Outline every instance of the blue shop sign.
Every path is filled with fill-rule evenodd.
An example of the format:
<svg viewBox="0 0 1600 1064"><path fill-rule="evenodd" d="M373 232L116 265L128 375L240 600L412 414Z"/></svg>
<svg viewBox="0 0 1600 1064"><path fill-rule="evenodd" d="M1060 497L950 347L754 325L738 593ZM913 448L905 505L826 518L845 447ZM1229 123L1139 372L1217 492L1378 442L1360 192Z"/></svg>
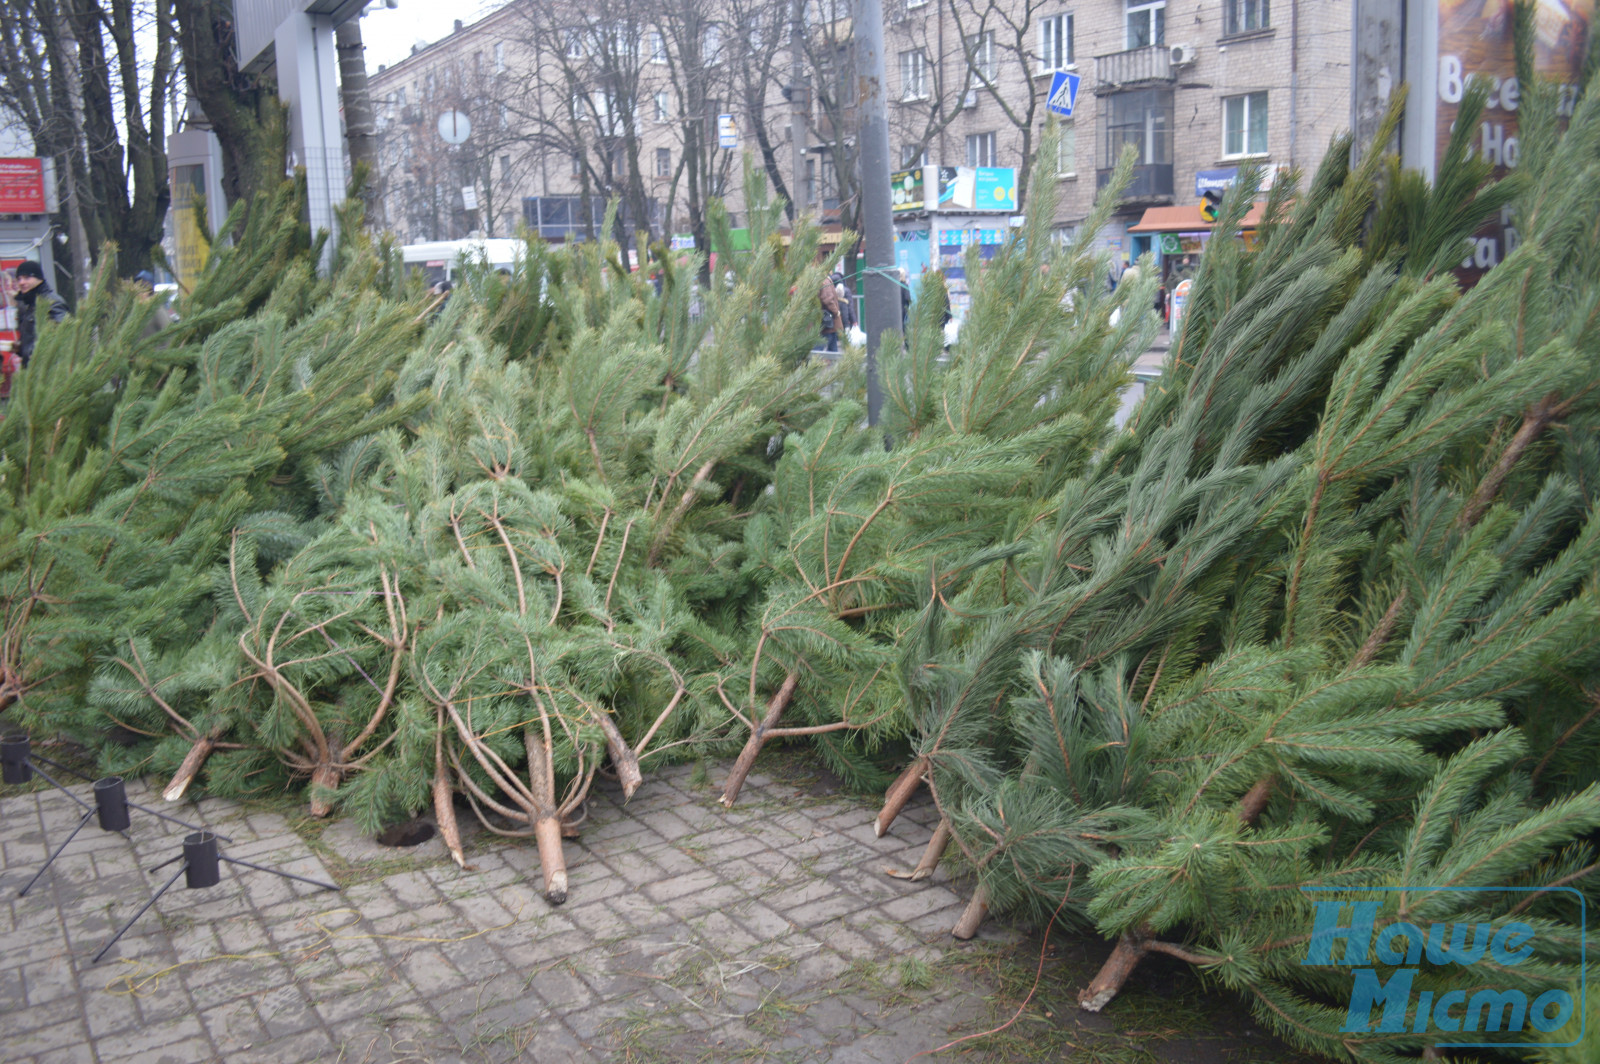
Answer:
<svg viewBox="0 0 1600 1064"><path fill-rule="evenodd" d="M1227 168L1210 170L1199 170L1196 174L1195 196L1200 199L1208 191L1223 193L1238 179L1238 167Z"/></svg>

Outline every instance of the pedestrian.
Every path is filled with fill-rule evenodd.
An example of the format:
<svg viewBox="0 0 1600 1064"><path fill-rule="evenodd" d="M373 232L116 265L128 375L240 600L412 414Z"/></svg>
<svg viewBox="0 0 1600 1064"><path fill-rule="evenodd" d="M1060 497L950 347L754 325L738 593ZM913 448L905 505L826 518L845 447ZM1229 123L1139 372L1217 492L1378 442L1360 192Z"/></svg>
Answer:
<svg viewBox="0 0 1600 1064"><path fill-rule="evenodd" d="M835 291L840 310L843 329L847 332L857 325L857 317L855 303L851 297L845 282L845 278L842 273L836 271L831 277L835 287Z"/></svg>
<svg viewBox="0 0 1600 1064"><path fill-rule="evenodd" d="M820 287L819 295L822 317L822 351L835 352L839 351L839 335L843 328L843 321L836 289L832 278L824 278Z"/></svg>
<svg viewBox="0 0 1600 1064"><path fill-rule="evenodd" d="M43 301L43 313L51 322L60 322L69 315L63 300L50 288L39 263L32 260L24 260L15 268L18 342L18 356L21 367L26 370L37 341L37 317L41 309L39 303Z"/></svg>
<svg viewBox="0 0 1600 1064"><path fill-rule="evenodd" d="M156 310L142 334L142 338L147 338L171 326L178 319L163 303ZM141 302L153 300L155 279L153 272L149 270L142 270L135 274L133 281L137 292L137 297Z"/></svg>
<svg viewBox="0 0 1600 1064"><path fill-rule="evenodd" d="M909 331L909 317L912 300L911 293L909 288L908 273L904 268L896 268L895 277L899 291L902 322L902 336Z"/></svg>

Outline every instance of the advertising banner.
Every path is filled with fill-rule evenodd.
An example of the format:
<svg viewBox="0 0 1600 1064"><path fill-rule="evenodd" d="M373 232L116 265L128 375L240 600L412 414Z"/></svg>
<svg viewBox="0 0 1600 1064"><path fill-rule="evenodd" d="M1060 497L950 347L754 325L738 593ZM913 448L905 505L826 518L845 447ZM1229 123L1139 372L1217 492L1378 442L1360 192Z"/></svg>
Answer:
<svg viewBox="0 0 1600 1064"><path fill-rule="evenodd" d="M918 167L893 173L891 177L892 209L895 213L918 211L925 209L924 168Z"/></svg>
<svg viewBox="0 0 1600 1064"><path fill-rule="evenodd" d="M0 214L48 214L43 160L39 158L0 158Z"/></svg>
<svg viewBox="0 0 1600 1064"><path fill-rule="evenodd" d="M944 210L995 211L1015 212L1017 208L1016 173L1015 168L976 167L940 167L938 172L939 186L938 206Z"/></svg>
<svg viewBox="0 0 1600 1064"><path fill-rule="evenodd" d="M198 164L173 167L171 174L171 210L174 226L175 254L170 264L176 281L186 291L190 290L203 272L209 257L210 246L204 237L201 221L197 214L204 187L204 167Z"/></svg>
<svg viewBox="0 0 1600 1064"><path fill-rule="evenodd" d="M1434 152L1435 164L1443 158L1468 80L1475 75L1487 79L1490 89L1479 130L1473 134L1473 149L1494 164L1499 176L1518 165L1517 115L1520 96L1513 49L1514 0L1438 0L1438 44ZM1561 0L1535 4L1534 66L1539 73L1562 84L1560 113L1568 116L1574 107L1596 0ZM1477 234L1473 251L1459 266L1468 281L1504 259L1516 247L1517 235L1509 217L1503 215Z"/></svg>

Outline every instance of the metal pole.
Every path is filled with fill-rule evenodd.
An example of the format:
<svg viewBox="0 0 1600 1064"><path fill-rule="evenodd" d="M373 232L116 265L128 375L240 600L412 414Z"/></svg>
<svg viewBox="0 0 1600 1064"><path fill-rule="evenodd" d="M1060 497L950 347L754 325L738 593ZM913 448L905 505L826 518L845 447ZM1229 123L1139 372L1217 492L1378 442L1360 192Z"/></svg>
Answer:
<svg viewBox="0 0 1600 1064"><path fill-rule="evenodd" d="M805 173L809 96L805 71L805 51L804 44L805 24L804 15L806 0L793 0L791 32L791 71L790 75L791 133L794 172L791 187L790 220L796 220L807 209L809 204Z"/></svg>
<svg viewBox="0 0 1600 1064"><path fill-rule="evenodd" d="M889 272L893 264L893 237L887 116L884 90L885 66L882 0L856 0L856 33L860 115L859 152L861 202L867 267L863 319L867 340L867 399L869 424L877 425L883 403L877 361L883 331L901 328L899 288Z"/></svg>

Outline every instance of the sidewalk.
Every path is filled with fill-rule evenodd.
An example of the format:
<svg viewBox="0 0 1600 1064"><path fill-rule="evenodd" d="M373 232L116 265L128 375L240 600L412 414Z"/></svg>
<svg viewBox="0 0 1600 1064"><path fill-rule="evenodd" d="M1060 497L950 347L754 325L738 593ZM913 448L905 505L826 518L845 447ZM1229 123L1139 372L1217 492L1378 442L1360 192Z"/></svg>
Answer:
<svg viewBox="0 0 1600 1064"><path fill-rule="evenodd" d="M893 994L896 979L949 951L974 949L949 937L964 900L943 878L917 885L885 876L883 867L910 868L932 831L927 802L908 807L886 839L873 838L871 810L753 773L737 808L724 814L686 765L652 774L626 810L600 785L580 841L569 841L570 901L558 908L544 902L533 844L477 833L469 841L470 872L455 867L437 838L411 850L379 847L344 819L297 835L284 816L213 799L173 808L144 786L130 785L130 799L232 835L222 853L345 885L339 895L225 864L219 886L188 892L180 880L97 966L88 960L170 873L147 870L177 853L184 829L135 813L130 842L90 823L24 899L15 894L78 820L78 807L57 791L7 789L0 806L0 1040L7 1062L152 1064L448 1061L731 1060L746 1058L894 1063L950 1040L949 1030L984 1015L981 989L944 977L926 994ZM982 938L1014 942L1014 934L991 922Z"/></svg>

